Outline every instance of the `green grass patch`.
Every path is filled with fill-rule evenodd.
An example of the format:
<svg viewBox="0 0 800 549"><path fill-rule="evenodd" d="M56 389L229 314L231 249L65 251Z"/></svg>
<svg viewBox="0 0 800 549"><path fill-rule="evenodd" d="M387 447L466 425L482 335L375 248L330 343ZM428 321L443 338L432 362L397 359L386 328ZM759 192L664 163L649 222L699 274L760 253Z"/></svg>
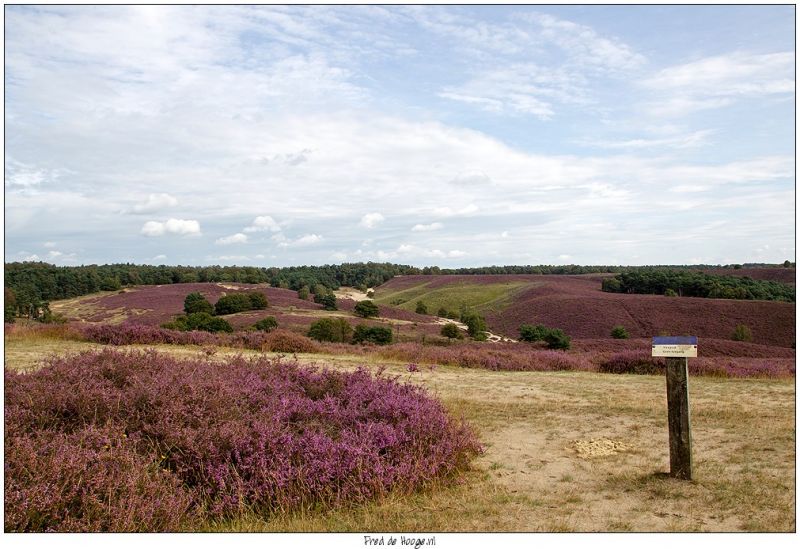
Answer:
<svg viewBox="0 0 800 549"><path fill-rule="evenodd" d="M516 281L493 284L477 284L465 282L459 282L449 285L430 289L430 283L425 283L401 290L394 290L390 288L380 288L376 289L375 302L380 304L392 306L414 312L418 301L424 302L430 314L435 314L441 308L458 313L463 304L480 313L495 312L500 311L510 304L515 293L534 284L529 282Z"/></svg>

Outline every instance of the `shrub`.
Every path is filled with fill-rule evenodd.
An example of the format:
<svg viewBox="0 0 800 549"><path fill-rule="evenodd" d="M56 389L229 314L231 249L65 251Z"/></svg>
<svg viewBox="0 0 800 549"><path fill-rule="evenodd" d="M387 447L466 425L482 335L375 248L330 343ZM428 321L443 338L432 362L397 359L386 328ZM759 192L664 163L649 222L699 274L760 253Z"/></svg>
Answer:
<svg viewBox="0 0 800 549"><path fill-rule="evenodd" d="M312 369L278 359L231 357L222 369L216 361L176 359L159 353L102 351L55 359L37 372L23 375L5 371L5 531L162 531L193 530L202 524L229 519L249 508L266 515L279 511L364 502L394 490L409 492L465 469L471 458L483 449L464 422L451 420L442 405L420 388L373 376L364 369L348 373Z"/></svg>
<svg viewBox="0 0 800 549"><path fill-rule="evenodd" d="M474 338L486 331L487 328L485 320L479 314L472 312L468 312L461 315L461 321L467 325L467 330L469 335Z"/></svg>
<svg viewBox="0 0 800 549"><path fill-rule="evenodd" d="M322 294L315 294L314 299L315 303L318 303L322 305L324 310L337 310L336 296L331 292Z"/></svg>
<svg viewBox="0 0 800 549"><path fill-rule="evenodd" d="M306 300L308 300L309 296L309 290L308 286L303 286L297 291L297 295L299 299Z"/></svg>
<svg viewBox="0 0 800 549"><path fill-rule="evenodd" d="M208 300L199 292L194 292L187 295L184 302L184 311L186 314L197 313L204 313L213 314L214 308Z"/></svg>
<svg viewBox="0 0 800 549"><path fill-rule="evenodd" d="M232 314L245 311L265 309L268 305L267 299L262 292L252 292L248 293L237 293L221 296L215 305L215 315L223 315Z"/></svg>
<svg viewBox="0 0 800 549"><path fill-rule="evenodd" d="M379 308L373 301L369 300L366 300L357 302L354 308L354 314L364 318L373 317L377 317L379 314Z"/></svg>
<svg viewBox="0 0 800 549"><path fill-rule="evenodd" d="M440 307L437 313L437 316L440 317L445 318L448 316L448 312L444 307Z"/></svg>
<svg viewBox="0 0 800 549"><path fill-rule="evenodd" d="M249 296L251 306L250 309L253 310L262 310L268 308L268 301L265 295L261 292L251 292L245 295Z"/></svg>
<svg viewBox="0 0 800 549"><path fill-rule="evenodd" d="M678 297L678 293L674 290L670 288L667 288L664 292L664 296L669 297Z"/></svg>
<svg viewBox="0 0 800 549"><path fill-rule="evenodd" d="M382 326L372 326L358 325L354 331L352 340L354 344L363 343L372 343L381 345L392 344L393 336L391 328Z"/></svg>
<svg viewBox="0 0 800 549"><path fill-rule="evenodd" d="M348 342L352 333L352 328L346 320L341 318L323 318L311 324L307 337L323 342Z"/></svg>
<svg viewBox="0 0 800 549"><path fill-rule="evenodd" d="M366 293L367 298L371 299L374 298L375 292L372 290L368 290Z"/></svg>
<svg viewBox="0 0 800 549"><path fill-rule="evenodd" d="M261 320L260 320L254 324L254 329L261 331L270 332L278 327L278 323L274 316L269 316Z"/></svg>
<svg viewBox="0 0 800 549"><path fill-rule="evenodd" d="M204 312L198 312L180 316L173 321L165 324L161 327L182 331L200 330L210 332L233 332L232 326L224 319L216 317Z"/></svg>
<svg viewBox="0 0 800 549"><path fill-rule="evenodd" d="M611 337L615 339L628 339L629 335L624 326L619 325L612 328L611 333Z"/></svg>
<svg viewBox="0 0 800 549"><path fill-rule="evenodd" d="M570 338L561 329L548 328L542 325L534 325L520 325L520 341L532 342L544 341L549 349L555 349L566 350L570 348Z"/></svg>
<svg viewBox="0 0 800 549"><path fill-rule="evenodd" d="M545 336L544 341L546 342L549 349L568 350L570 347L570 343L571 339L561 329L550 329L548 333Z"/></svg>
<svg viewBox="0 0 800 549"><path fill-rule="evenodd" d="M526 324L520 326L519 330L520 334L519 339L520 341L531 342L543 341L549 330L544 326L540 324L535 326Z"/></svg>
<svg viewBox="0 0 800 549"><path fill-rule="evenodd" d="M441 335L450 339L463 339L463 335L462 331L456 324L452 323L448 323L441 327Z"/></svg>
<svg viewBox="0 0 800 549"><path fill-rule="evenodd" d="M421 301L417 301L415 312L418 314L427 315L428 311L427 307L425 303Z"/></svg>
<svg viewBox="0 0 800 549"><path fill-rule="evenodd" d="M732 335L732 340L737 341L748 342L752 341L752 335L751 331L748 326L743 324L736 325L736 327Z"/></svg>

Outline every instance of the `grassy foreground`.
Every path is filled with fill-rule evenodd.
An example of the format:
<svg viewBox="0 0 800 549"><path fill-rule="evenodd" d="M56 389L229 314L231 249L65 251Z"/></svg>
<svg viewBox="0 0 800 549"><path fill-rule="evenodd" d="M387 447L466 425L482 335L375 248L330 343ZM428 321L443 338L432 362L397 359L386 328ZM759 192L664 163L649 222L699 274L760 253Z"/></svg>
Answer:
<svg viewBox="0 0 800 549"><path fill-rule="evenodd" d="M595 531L795 531L795 389L793 380L690 379L695 481L685 482L669 478L665 385L663 377L598 374L579 372L495 372L442 366L410 373L402 363L368 363L373 368L383 367L403 380L424 386L455 415L462 415L473 425L487 449L464 484L405 496L390 496L367 505L307 511L263 517L245 513L236 520L205 525L212 531ZM101 345L45 338L5 338L5 368L35 368L46 355L71 353ZM370 359L364 357L300 355L301 361L350 370ZM163 346L157 350L179 356L196 357L207 352L194 346ZM212 358L222 362L235 351L220 349Z"/></svg>

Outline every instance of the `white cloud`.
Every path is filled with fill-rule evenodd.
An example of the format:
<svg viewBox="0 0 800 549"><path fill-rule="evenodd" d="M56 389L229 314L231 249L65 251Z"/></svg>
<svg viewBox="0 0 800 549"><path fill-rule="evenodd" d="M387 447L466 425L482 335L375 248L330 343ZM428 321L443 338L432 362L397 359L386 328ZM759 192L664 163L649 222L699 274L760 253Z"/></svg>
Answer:
<svg viewBox="0 0 800 549"><path fill-rule="evenodd" d="M435 222L430 224L417 224L413 226L411 230L414 232L426 232L440 230L445 226L439 222Z"/></svg>
<svg viewBox="0 0 800 549"><path fill-rule="evenodd" d="M319 243L324 240L322 236L315 234L308 234L296 239L292 241L288 240L281 241L278 246L282 248L295 247L302 247L314 245Z"/></svg>
<svg viewBox="0 0 800 549"><path fill-rule="evenodd" d="M214 242L219 245L225 245L236 244L247 243L248 239L247 235L242 233L238 233L225 237L221 237Z"/></svg>
<svg viewBox="0 0 800 549"><path fill-rule="evenodd" d="M333 252L330 257L334 260L340 262L344 262L347 258L347 254L346 254L342 252Z"/></svg>
<svg viewBox="0 0 800 549"><path fill-rule="evenodd" d="M510 235L509 231L503 231L500 236L505 239L510 237Z"/></svg>
<svg viewBox="0 0 800 549"><path fill-rule="evenodd" d="M279 232L281 229L278 223L270 216L257 216L250 226L244 229L244 233L249 233L263 231Z"/></svg>
<svg viewBox="0 0 800 549"><path fill-rule="evenodd" d="M442 217L463 216L471 214L479 211L479 207L471 203L455 210L447 206L443 207L437 207L432 210L433 214Z"/></svg>
<svg viewBox="0 0 800 549"><path fill-rule="evenodd" d="M447 253L447 257L452 258L459 258L464 257L469 254L465 252L460 250L451 250Z"/></svg>
<svg viewBox="0 0 800 549"><path fill-rule="evenodd" d="M177 199L171 195L166 193L159 193L155 194L149 194L146 200L136 205L131 209L135 213L153 213L178 204Z"/></svg>
<svg viewBox="0 0 800 549"><path fill-rule="evenodd" d="M489 185L493 182L485 173L479 170L469 170L460 173L453 179L449 182L458 186L484 186Z"/></svg>
<svg viewBox="0 0 800 549"><path fill-rule="evenodd" d="M641 82L643 86L663 96L661 100L651 102L646 106L650 113L663 116L680 116L696 111L727 106L742 97L760 97L779 94L793 94L795 90L794 69L794 53L789 51L765 54L739 52L703 58L690 62L665 68Z"/></svg>
<svg viewBox="0 0 800 549"><path fill-rule="evenodd" d="M48 248L53 248L57 245L56 243L51 241L48 241L43 243L43 247Z"/></svg>
<svg viewBox="0 0 800 549"><path fill-rule="evenodd" d="M141 234L149 237L162 236L166 234L172 234L190 236L199 236L201 235L199 222L194 220L171 219L164 222L149 221L144 224L141 230Z"/></svg>
<svg viewBox="0 0 800 549"><path fill-rule="evenodd" d="M163 260L167 259L167 256L164 254L159 254L155 256L151 259L158 261L159 260Z"/></svg>
<svg viewBox="0 0 800 549"><path fill-rule="evenodd" d="M370 229L375 227L379 224L383 222L385 219L383 215L378 212L365 214L361 219L359 225L362 227Z"/></svg>
<svg viewBox="0 0 800 549"><path fill-rule="evenodd" d="M658 147L668 147L680 149L699 147L707 144L707 138L715 132L712 130L698 130L687 134L658 138L645 138L631 139L620 141L585 141L581 143L586 145L609 149L640 149Z"/></svg>

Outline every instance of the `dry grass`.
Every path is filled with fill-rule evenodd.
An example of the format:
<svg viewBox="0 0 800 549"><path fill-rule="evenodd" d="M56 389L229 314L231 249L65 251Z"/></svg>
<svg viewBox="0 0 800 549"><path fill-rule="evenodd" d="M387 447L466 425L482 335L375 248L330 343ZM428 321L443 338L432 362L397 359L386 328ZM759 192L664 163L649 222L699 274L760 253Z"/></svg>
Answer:
<svg viewBox="0 0 800 549"><path fill-rule="evenodd" d="M665 380L660 376L605 375L580 372L496 372L441 366L409 374L404 363L381 361L388 373L424 387L441 399L454 415L463 416L475 427L487 450L461 485L432 487L410 496L391 496L364 506L308 510L292 514L263 517L251 512L227 523L206 525L209 531L523 531L527 532L594 531L795 531L795 389L793 381L692 378L690 384L695 480L688 482L670 479L666 417ZM6 368L32 368L48 354L81 351L99 345L58 339L6 337ZM349 370L362 363L377 368L376 359L356 356L299 355L300 361ZM156 346L160 350L181 356L196 356L204 351L196 347ZM221 349L210 358L222 361L230 354L252 352Z"/></svg>

